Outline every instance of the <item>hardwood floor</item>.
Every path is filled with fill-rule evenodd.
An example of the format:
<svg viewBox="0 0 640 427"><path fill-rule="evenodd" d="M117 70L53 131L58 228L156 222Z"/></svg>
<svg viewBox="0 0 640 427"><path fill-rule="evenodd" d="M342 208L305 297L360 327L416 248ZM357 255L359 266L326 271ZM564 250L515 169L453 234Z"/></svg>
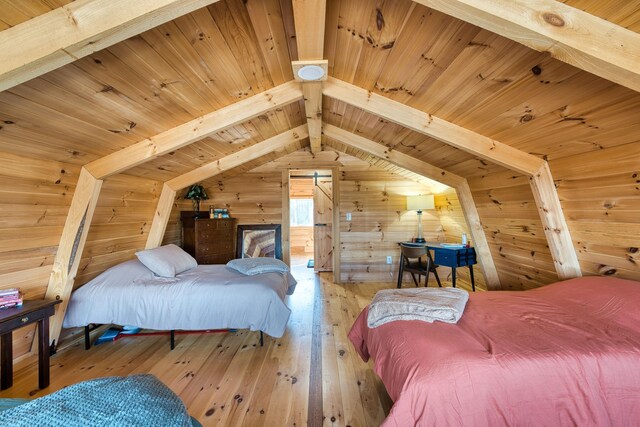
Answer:
<svg viewBox="0 0 640 427"><path fill-rule="evenodd" d="M356 316L379 289L388 288L393 284L333 284L330 273L314 274L312 269L306 268L307 258L293 257L291 270L298 281L296 291L286 302L293 311L283 338L274 339L265 335L265 346L259 347L259 333L246 331L234 333L176 335L176 349L170 352L168 336L122 338L115 342L99 345L86 352L81 341L51 357L51 386L43 390L37 390L37 365L31 365L15 371L13 388L0 392L0 397L39 397L83 380L107 376L119 376L137 373L152 373L181 397L191 414L206 426L378 426L389 410L391 402L383 386L370 367L359 358L348 341L347 334Z"/></svg>

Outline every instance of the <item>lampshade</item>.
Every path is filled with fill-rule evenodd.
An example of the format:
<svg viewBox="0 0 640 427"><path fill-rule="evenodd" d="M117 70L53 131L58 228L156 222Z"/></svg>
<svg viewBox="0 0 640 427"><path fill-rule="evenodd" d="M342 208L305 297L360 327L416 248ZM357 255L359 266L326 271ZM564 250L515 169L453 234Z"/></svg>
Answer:
<svg viewBox="0 0 640 427"><path fill-rule="evenodd" d="M407 196L407 210L412 210L419 211L431 209L435 209L434 195L419 195L415 196Z"/></svg>

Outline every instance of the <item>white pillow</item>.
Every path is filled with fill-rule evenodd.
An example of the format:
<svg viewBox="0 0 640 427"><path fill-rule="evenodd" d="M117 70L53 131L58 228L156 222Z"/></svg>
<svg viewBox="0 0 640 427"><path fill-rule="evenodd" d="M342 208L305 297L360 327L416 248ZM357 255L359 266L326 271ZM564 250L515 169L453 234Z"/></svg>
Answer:
<svg viewBox="0 0 640 427"><path fill-rule="evenodd" d="M136 252L136 255L140 262L155 274L162 277L176 277L174 276L195 267L198 265L196 260L182 249L174 244L170 244L160 247Z"/></svg>

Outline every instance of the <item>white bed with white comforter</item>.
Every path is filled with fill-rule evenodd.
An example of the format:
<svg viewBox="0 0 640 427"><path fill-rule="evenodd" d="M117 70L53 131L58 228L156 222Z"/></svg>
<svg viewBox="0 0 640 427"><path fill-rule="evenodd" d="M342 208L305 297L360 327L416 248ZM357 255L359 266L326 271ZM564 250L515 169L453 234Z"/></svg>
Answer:
<svg viewBox="0 0 640 427"><path fill-rule="evenodd" d="M131 325L146 329L167 330L246 329L264 332L273 337L282 337L291 312L284 300L286 295L294 292L296 282L289 272L269 272L251 276L243 274L224 265L201 265L171 277L158 277L137 259L122 263L106 271L74 292L69 303L63 326L67 328L98 324Z"/></svg>

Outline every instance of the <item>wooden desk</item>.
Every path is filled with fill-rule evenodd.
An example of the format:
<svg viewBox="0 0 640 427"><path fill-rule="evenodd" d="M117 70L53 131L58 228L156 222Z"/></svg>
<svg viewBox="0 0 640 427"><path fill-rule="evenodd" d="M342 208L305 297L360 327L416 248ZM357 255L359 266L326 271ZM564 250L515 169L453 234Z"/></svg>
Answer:
<svg viewBox="0 0 640 427"><path fill-rule="evenodd" d="M50 381L49 370L49 358L50 354L49 341L49 317L55 313L55 305L62 301L33 300L24 302L23 307L0 309L0 389L5 390L13 385L13 370L12 331L38 321L39 380L39 389L48 387Z"/></svg>
<svg viewBox="0 0 640 427"><path fill-rule="evenodd" d="M469 266L470 278L473 292L475 292L475 285L473 269L473 265L477 263L477 258L475 250L472 246L468 248L464 247L460 248L443 246L442 243L436 242L426 242L421 244L434 252L434 263L437 265L447 266L452 268L452 286L456 287L456 268L465 266ZM409 242L402 242L413 245L419 245L419 243ZM400 260L401 264L404 261L401 255Z"/></svg>

